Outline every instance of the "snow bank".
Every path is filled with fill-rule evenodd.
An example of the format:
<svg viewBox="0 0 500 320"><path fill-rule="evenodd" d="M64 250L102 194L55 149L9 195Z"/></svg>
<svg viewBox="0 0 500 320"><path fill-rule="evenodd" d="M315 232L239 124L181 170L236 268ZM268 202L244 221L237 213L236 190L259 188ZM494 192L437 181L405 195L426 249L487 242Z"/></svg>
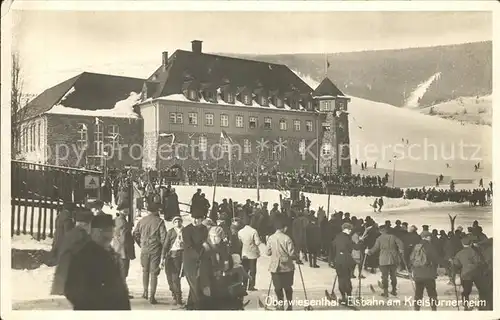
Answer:
<svg viewBox="0 0 500 320"><path fill-rule="evenodd" d="M66 107L61 103L52 107L47 113L52 114L77 115L78 116L106 117L125 118L139 118L138 114L133 111L133 106L140 102L141 98L141 94L139 93L131 92L129 97L116 103L113 109L89 110L85 110L74 108Z"/></svg>
<svg viewBox="0 0 500 320"><path fill-rule="evenodd" d="M12 302L34 300L51 298L50 291L55 270L55 267L49 267L43 264L41 267L33 270L11 270L11 278L4 281L12 281L11 291L12 295Z"/></svg>
<svg viewBox="0 0 500 320"><path fill-rule="evenodd" d="M373 210L370 205L374 202L375 197L350 197L331 195L330 200L330 211L333 212L334 210L354 213L367 212L372 212ZM417 209L438 206L447 206L456 205L456 203L434 203L421 200L410 200L399 198L395 199L391 198L384 198L384 210L389 211L401 209ZM217 187L215 201L221 203L223 198L231 198L239 203L245 203L246 199L257 200L257 193L256 189L221 187ZM201 188L207 199L212 203L213 191L213 187L193 186L175 186L176 193L178 194L179 202L190 203L192 196L197 188ZM260 191L260 201L269 203L270 209L273 203L279 203L279 197L281 193L285 198L287 195L277 190L264 189ZM311 209L317 210L320 205L326 210L328 206L328 195L311 193L305 193L303 194L311 200Z"/></svg>
<svg viewBox="0 0 500 320"><path fill-rule="evenodd" d="M47 238L44 240L38 241L30 235L21 235L12 237L11 242L11 249L28 250L43 250L50 251L52 247L52 238Z"/></svg>

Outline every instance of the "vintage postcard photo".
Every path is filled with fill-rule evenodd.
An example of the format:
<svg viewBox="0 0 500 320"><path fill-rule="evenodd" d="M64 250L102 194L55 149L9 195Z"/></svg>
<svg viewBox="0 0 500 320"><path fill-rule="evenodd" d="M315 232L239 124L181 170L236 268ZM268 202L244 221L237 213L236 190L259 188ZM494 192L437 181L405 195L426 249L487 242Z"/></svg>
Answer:
<svg viewBox="0 0 500 320"><path fill-rule="evenodd" d="M7 305L14 310L130 310L391 311L493 311L493 78L494 6L468 10L451 4L444 12L422 3L423 11L370 5L370 9L342 10L324 3L282 5L251 4L254 10L238 9L237 4L208 7L202 3L185 10L165 4L147 11L114 4L111 8L91 1L73 10L16 1L2 11L2 56L2 119L10 109L10 126L2 126L2 243L9 247L1 255L12 263L2 271L2 285L9 281ZM6 35L3 24L8 17L10 28Z"/></svg>

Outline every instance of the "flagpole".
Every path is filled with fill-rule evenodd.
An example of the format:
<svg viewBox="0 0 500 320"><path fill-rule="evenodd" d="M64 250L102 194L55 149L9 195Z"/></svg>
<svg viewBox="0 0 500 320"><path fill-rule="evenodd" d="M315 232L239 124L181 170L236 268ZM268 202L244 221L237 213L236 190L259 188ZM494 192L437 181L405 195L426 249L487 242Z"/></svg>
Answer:
<svg viewBox="0 0 500 320"><path fill-rule="evenodd" d="M229 156L229 169L230 177L229 175L230 180L229 183L229 187L232 188L233 184L232 166L232 144L230 144L229 153L228 158Z"/></svg>

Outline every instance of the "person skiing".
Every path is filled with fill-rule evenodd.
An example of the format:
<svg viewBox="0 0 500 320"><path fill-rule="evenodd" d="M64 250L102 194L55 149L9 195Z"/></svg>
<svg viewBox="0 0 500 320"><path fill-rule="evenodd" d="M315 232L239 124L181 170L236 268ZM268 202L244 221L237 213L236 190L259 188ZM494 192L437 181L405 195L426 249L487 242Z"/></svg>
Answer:
<svg viewBox="0 0 500 320"><path fill-rule="evenodd" d="M378 200L378 212L381 212L382 208L384 204L383 196L382 198L381 196Z"/></svg>
<svg viewBox="0 0 500 320"><path fill-rule="evenodd" d="M181 216L177 216L172 218L173 227L167 231L165 242L162 249L161 259L161 263L160 267L165 269L165 272L168 284L176 305L183 305L182 296L181 284L180 280L182 276L182 267L184 243L182 237L183 222Z"/></svg>
<svg viewBox="0 0 500 320"><path fill-rule="evenodd" d="M294 272L295 268L294 263L296 256L294 245L292 239L286 234L287 224L286 218L278 215L274 220L275 233L270 236L267 241L266 252L270 259L269 270L275 290L275 293L278 300L277 310L284 310L285 302L284 300L285 296L288 303L286 310L292 310L293 288Z"/></svg>
<svg viewBox="0 0 500 320"><path fill-rule="evenodd" d="M422 305L422 301L424 289L426 290L429 297L432 311L436 311L438 298L436 288L437 269L439 265L446 265L446 261L440 256L431 243L432 238L432 234L424 230L421 235L422 239L414 248L410 255L410 262L412 266L412 277L415 282L414 309L415 311L419 311Z"/></svg>
<svg viewBox="0 0 500 320"><path fill-rule="evenodd" d="M155 297L160 270L162 248L166 237L166 229L164 221L160 217L159 212L161 204L156 194L151 194L147 200L147 215L137 222L133 235L134 239L141 249L140 257L142 269L143 291L142 297L147 300L149 299L150 304L157 304ZM150 287L150 295L147 294Z"/></svg>
<svg viewBox="0 0 500 320"><path fill-rule="evenodd" d="M384 291L382 294L383 297L388 297L388 278L390 275L392 289L391 294L395 296L397 295L397 281L396 272L400 257L404 257L404 246L402 241L395 236L389 233L385 225L379 227L381 234L376 240L374 246L370 249L366 249L365 254L372 255L379 252L379 264L382 275L382 286Z"/></svg>
<svg viewBox="0 0 500 320"><path fill-rule="evenodd" d="M105 214L96 216L92 219L91 224L90 238L83 245L75 254L70 257L67 278L64 289L64 295L73 306L73 310L131 310L127 287L124 279L122 275L116 254L111 247L111 243L113 235L113 216Z"/></svg>
<svg viewBox="0 0 500 320"><path fill-rule="evenodd" d="M342 226L342 232L337 235L332 243L330 252L329 263L331 267L336 269L336 273L338 278L338 284L339 290L342 296L341 303L347 304L352 294L352 287L351 276L356 263L352 256L352 252L355 245L351 238L353 227L350 223L344 223Z"/></svg>

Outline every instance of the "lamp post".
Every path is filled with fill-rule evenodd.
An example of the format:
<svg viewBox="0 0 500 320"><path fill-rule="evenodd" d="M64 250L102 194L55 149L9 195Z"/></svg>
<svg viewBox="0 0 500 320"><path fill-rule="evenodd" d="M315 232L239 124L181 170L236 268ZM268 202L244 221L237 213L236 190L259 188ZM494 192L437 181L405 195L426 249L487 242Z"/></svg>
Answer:
<svg viewBox="0 0 500 320"><path fill-rule="evenodd" d="M396 162L397 158L394 154L393 159L393 173L392 178L393 176L392 181L393 179L392 184L393 189L395 185L395 180L396 176L395 178L396 170Z"/></svg>

